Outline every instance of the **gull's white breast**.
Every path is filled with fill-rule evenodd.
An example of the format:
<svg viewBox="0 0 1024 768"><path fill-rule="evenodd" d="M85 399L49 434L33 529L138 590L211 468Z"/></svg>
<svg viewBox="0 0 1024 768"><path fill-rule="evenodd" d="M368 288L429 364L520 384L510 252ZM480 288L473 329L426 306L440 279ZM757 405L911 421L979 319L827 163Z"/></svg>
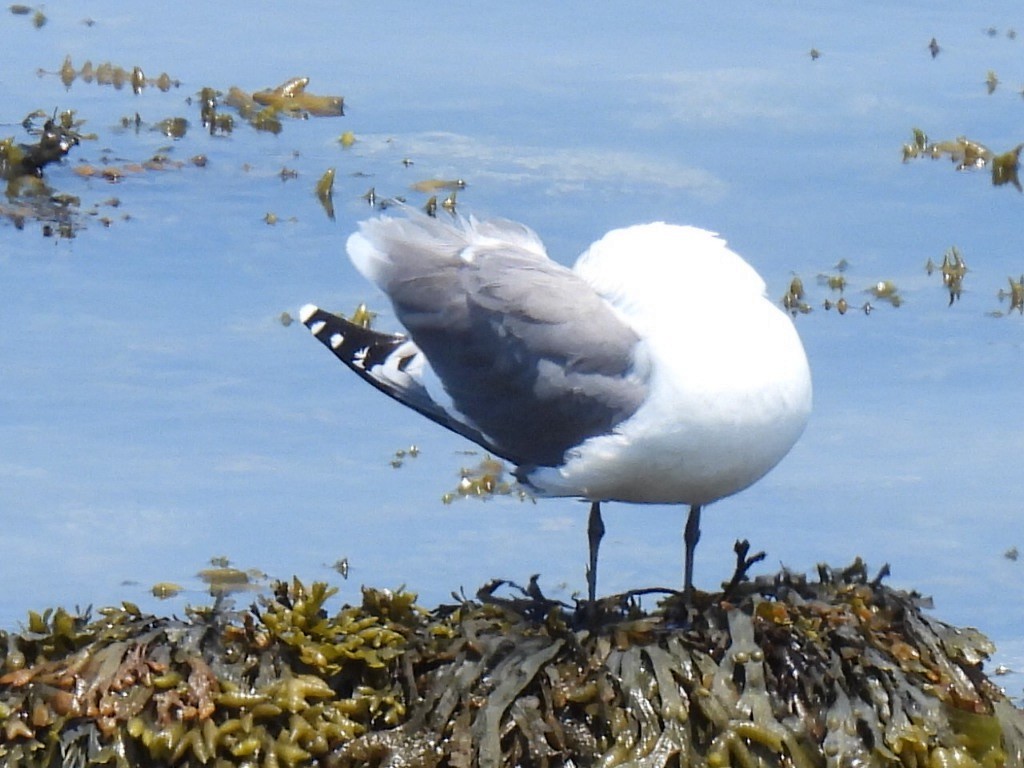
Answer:
<svg viewBox="0 0 1024 768"><path fill-rule="evenodd" d="M811 378L805 352L790 318L766 298L764 282L753 269L712 233L691 227L651 224L611 232L581 256L575 268L641 337L635 365L649 376L649 394L642 406L610 434L591 438L569 451L562 467L537 469L527 477L530 483L546 494L634 502L704 504L742 490L762 477L786 455L805 428L811 408Z"/></svg>

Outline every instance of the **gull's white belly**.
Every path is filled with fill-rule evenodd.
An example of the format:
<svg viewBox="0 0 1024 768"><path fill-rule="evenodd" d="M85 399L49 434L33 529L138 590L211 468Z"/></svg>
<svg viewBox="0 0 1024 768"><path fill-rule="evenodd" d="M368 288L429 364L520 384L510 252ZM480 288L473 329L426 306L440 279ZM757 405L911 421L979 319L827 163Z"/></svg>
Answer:
<svg viewBox="0 0 1024 768"><path fill-rule="evenodd" d="M765 299L754 313L719 318L716 332L681 341L677 335L649 336L652 370L649 396L643 406L611 434L591 438L567 453L562 467L540 468L528 475L529 483L546 495L577 496L593 500L614 500L644 503L704 504L740 491L760 479L788 453L804 429L811 409L811 382L806 357L791 320Z"/></svg>

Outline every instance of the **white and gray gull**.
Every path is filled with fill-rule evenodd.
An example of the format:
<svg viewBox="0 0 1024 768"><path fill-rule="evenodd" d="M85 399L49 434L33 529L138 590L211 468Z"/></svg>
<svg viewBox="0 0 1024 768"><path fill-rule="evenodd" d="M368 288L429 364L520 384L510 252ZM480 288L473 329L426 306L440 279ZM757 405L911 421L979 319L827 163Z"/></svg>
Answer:
<svg viewBox="0 0 1024 768"><path fill-rule="evenodd" d="M811 410L812 392L808 360L790 317L767 298L763 278L715 234L695 227L653 223L613 230L588 248L570 269L550 259L540 239L528 227L506 220L457 219L451 223L411 212L406 215L365 220L346 243L354 267L387 295L406 333L381 333L307 304L300 319L351 370L389 396L516 465L515 477L537 495L577 497L590 501L588 593L595 600L597 552L604 529L599 508L602 501L690 505L685 532L684 588L689 595L702 506L740 491L761 478L786 455L804 430Z"/></svg>

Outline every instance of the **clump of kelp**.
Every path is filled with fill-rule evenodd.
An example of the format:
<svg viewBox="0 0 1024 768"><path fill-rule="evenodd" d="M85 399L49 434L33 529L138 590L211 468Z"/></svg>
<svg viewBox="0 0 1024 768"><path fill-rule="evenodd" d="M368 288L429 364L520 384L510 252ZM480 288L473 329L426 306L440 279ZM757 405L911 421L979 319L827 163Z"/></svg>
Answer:
<svg viewBox="0 0 1024 768"><path fill-rule="evenodd" d="M334 590L323 584L277 583L271 594L243 611L221 596L210 607L188 609L185 619L150 616L128 603L90 615L57 610L31 615L24 632L0 635L0 764L29 766L158 765L189 766L615 766L899 766L929 768L1020 765L1024 762L1024 717L981 670L992 645L975 630L955 628L924 614L925 600L870 578L860 561L845 569L819 568L817 581L789 571L730 584L725 593L698 593L689 607L672 594L651 612L641 609L639 592L605 598L598 605L573 607L545 598L534 579L525 590L496 581L471 598L427 612L409 592L363 588L362 603L329 613L324 606Z"/></svg>

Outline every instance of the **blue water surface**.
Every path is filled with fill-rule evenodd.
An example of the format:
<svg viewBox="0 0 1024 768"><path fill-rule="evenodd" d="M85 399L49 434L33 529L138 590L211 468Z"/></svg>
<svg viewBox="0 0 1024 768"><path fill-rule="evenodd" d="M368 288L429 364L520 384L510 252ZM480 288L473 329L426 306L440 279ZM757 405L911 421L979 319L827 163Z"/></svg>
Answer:
<svg viewBox="0 0 1024 768"><path fill-rule="evenodd" d="M760 271L778 298L799 274L815 311L795 318L815 374L815 411L805 435L787 459L757 486L707 508L696 565L698 585L711 589L731 575L733 540L746 538L769 555L761 571L865 560L873 572L888 562L892 584L933 596L937 617L981 628L999 644L1001 662L1024 667L1024 563L1010 557L1024 542L1023 318L997 295L1024 272L1021 223L1024 198L1013 186L993 187L986 170L957 173L949 160L901 162L901 148L918 126L935 141L965 135L1001 153L1023 141L1024 17L1016 3L755 3L620 6L595 3L183 3L151 10L114 2L47 2L41 29L29 17L0 12L0 137L31 140L19 123L32 110L73 109L95 135L45 173L51 188L81 198L82 227L74 238L44 237L39 223L0 219L0 624L15 629L30 609L137 601L153 611L172 611L204 599L196 573L215 555L277 577L332 580L346 602L359 600L359 584L415 589L428 606L499 576L525 581L535 572L548 593L567 599L584 588L586 506L573 500L443 502L475 448L357 382L299 325L279 321L308 301L349 313L363 300L379 312L378 327L394 327L386 305L344 259L344 240L370 211L364 193L426 202L410 185L431 178L464 178L460 212L516 218L534 227L563 264L612 227L652 220L692 223L719 232ZM682 509L607 504L600 590L680 583ZM232 134L211 136L199 125L199 88L269 89L295 76L309 76L309 92L345 96L346 116L285 120L280 134L258 132L238 117ZM181 85L166 92L63 82L54 74L66 57L171 75ZM924 269L955 244L969 265L962 298L951 306L940 277ZM846 260L849 304L874 303L873 313L825 311L822 302L839 298L816 278ZM337 170L332 221L314 194L314 183L331 166ZM161 606L147 591L162 580L188 587L179 601ZM880 279L894 281L904 302L898 309L865 292ZM191 121L186 137L171 140L151 126L174 115ZM125 169L118 183L75 173L84 164ZM158 152L183 165L163 170L133 170ZM413 444L421 453L393 469L394 453ZM351 565L347 582L329 567L342 557ZM357 137L347 150L337 140L347 130ZM1020 677L1005 682L1019 696Z"/></svg>

